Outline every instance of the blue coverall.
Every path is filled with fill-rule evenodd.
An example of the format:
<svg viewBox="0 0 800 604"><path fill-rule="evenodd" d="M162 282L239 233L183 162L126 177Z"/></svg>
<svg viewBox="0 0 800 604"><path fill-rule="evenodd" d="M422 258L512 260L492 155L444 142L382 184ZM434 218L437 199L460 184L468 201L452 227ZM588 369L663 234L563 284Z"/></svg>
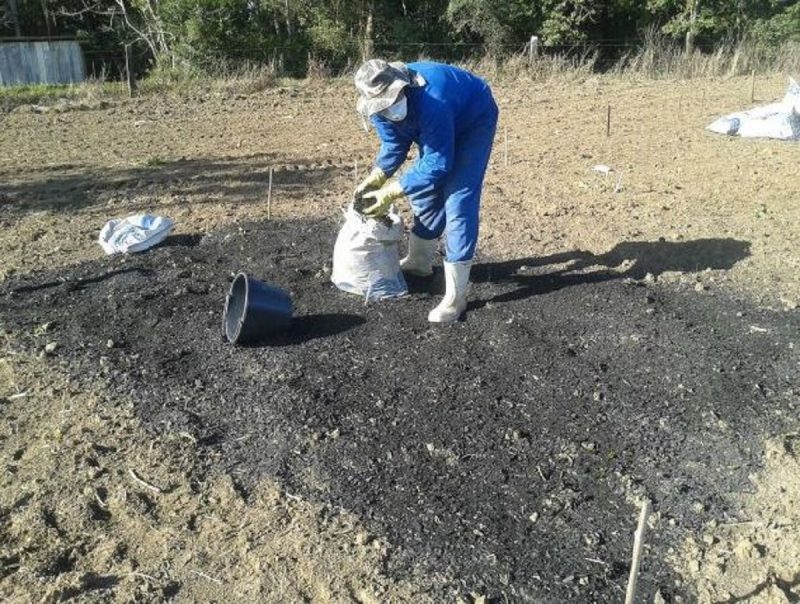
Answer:
<svg viewBox="0 0 800 604"><path fill-rule="evenodd" d="M424 240L440 237L446 231L446 258L449 263L473 259L478 238L480 197L484 175L488 165L496 129L498 110L488 84L473 74L455 67L431 62L407 63L408 70L421 74L426 83L423 87L405 87L408 108L406 119L395 123L375 113L371 120L382 143L375 164L391 177L406 159L412 143L417 143L420 156L415 165L401 176L399 181L411 203L414 219L413 233Z"/></svg>

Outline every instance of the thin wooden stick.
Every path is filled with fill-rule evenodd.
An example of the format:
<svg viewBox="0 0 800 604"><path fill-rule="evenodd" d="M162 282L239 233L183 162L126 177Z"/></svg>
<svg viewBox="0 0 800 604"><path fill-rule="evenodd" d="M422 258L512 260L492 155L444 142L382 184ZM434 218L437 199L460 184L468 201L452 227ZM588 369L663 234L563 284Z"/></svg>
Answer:
<svg viewBox="0 0 800 604"><path fill-rule="evenodd" d="M130 44L125 44L124 50L125 54L125 65L127 89L129 98L132 98L135 92L136 84L134 75L132 71L133 65L132 53Z"/></svg>
<svg viewBox="0 0 800 604"><path fill-rule="evenodd" d="M612 110L611 105L609 102L607 109L607 137L610 137L611 133L611 114Z"/></svg>
<svg viewBox="0 0 800 604"><path fill-rule="evenodd" d="M267 208L267 219L270 220L271 218L271 204L272 196L273 174L273 168L271 167L269 171L268 191Z"/></svg>
<svg viewBox="0 0 800 604"><path fill-rule="evenodd" d="M504 138L504 165L507 169L508 165L508 129L509 128L505 127Z"/></svg>
<svg viewBox="0 0 800 604"><path fill-rule="evenodd" d="M355 186L358 186L358 160L356 157L354 160L354 180Z"/></svg>
<svg viewBox="0 0 800 604"><path fill-rule="evenodd" d="M138 484L156 493L160 494L163 492L162 489L140 478L137 474L133 469L129 469L129 474L134 481Z"/></svg>
<svg viewBox="0 0 800 604"><path fill-rule="evenodd" d="M751 75L751 93L750 102L753 103L755 99L754 97L755 93L755 70L752 70Z"/></svg>
<svg viewBox="0 0 800 604"><path fill-rule="evenodd" d="M644 540L650 508L650 504L649 500L645 500L643 504L639 518L638 525L635 535L632 560L625 600L625 604L633 604L637 585L638 573L643 550Z"/></svg>

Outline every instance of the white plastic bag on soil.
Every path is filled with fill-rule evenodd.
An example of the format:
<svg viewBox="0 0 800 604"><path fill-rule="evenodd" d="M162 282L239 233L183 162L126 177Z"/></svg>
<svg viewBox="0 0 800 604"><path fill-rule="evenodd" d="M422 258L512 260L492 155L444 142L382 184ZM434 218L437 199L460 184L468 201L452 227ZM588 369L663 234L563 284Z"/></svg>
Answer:
<svg viewBox="0 0 800 604"><path fill-rule="evenodd" d="M404 233L402 218L392 210L384 219L378 220L365 218L350 205L344 212L345 222L339 233L334 248L331 281L341 290L362 296L368 301L401 296L407 293L407 286L400 267L398 244Z"/></svg>
<svg viewBox="0 0 800 604"><path fill-rule="evenodd" d="M790 78L790 85L783 101L759 107L746 111L730 114L720 118L706 128L717 133L750 138L771 138L783 140L800 140L800 85L794 80Z"/></svg>
<svg viewBox="0 0 800 604"><path fill-rule="evenodd" d="M99 242L106 254L141 252L162 242L169 234L174 225L173 221L168 218L147 214L129 216L124 219L113 219L108 221L101 230L99 237Z"/></svg>

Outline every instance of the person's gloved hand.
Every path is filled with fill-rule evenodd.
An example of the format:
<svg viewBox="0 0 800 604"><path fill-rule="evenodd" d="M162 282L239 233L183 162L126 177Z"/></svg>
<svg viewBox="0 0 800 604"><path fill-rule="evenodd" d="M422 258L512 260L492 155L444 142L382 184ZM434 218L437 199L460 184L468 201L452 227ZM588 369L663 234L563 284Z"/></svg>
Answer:
<svg viewBox="0 0 800 604"><path fill-rule="evenodd" d="M375 167L364 180L359 183L354 192L354 198L357 200L361 198L366 192L377 190L385 184L388 178L382 169Z"/></svg>
<svg viewBox="0 0 800 604"><path fill-rule="evenodd" d="M371 218L381 218L387 213L393 201L403 197L405 193L399 181L394 181L377 190L364 193L362 197L365 202L373 202L360 212L365 216Z"/></svg>

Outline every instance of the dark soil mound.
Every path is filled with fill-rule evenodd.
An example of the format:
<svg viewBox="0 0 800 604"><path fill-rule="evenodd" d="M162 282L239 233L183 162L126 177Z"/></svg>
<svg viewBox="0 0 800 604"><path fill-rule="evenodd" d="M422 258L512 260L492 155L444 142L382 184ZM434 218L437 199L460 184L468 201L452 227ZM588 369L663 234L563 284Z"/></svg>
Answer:
<svg viewBox="0 0 800 604"><path fill-rule="evenodd" d="M140 256L107 258L58 275L37 275L8 284L0 306L6 325L33 348L57 341L56 353L79 376L106 378L113 394L134 399L143 420L158 431L190 430L243 485L265 474L278 476L290 491L356 512L398 546L390 562L393 573L456 576L459 590L504 594L512 601L621 601L637 512L629 495L648 495L659 514L642 571L642 591L681 592L664 561L664 551L700 522L737 516L725 494L746 488L747 474L757 467L764 437L796 424L798 354L792 345L800 327L798 314L757 310L721 294L632 283L607 273L549 273L529 262L482 263L477 267L468 320L449 328L429 325L425 316L435 300L422 283L405 299L364 306L363 301L334 290L326 269L336 230L330 222L270 222L193 239L176 240ZM222 341L220 326L224 296L232 274L241 269L292 292L298 315L292 331L260 347L237 348Z"/></svg>

